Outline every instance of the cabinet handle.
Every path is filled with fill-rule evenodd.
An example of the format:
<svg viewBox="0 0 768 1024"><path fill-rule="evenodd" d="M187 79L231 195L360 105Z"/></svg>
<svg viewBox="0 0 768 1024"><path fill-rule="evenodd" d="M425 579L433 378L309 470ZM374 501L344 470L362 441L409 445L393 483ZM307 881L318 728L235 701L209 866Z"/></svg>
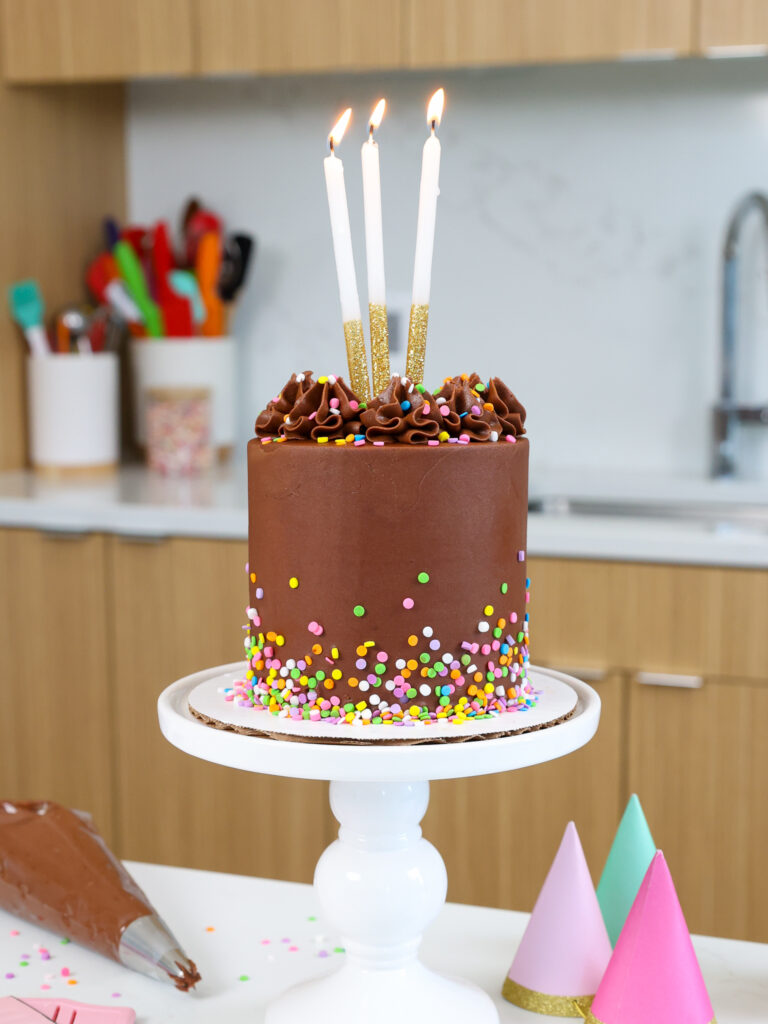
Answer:
<svg viewBox="0 0 768 1024"><path fill-rule="evenodd" d="M117 539L128 544L157 545L164 543L168 538L167 536L150 534L146 535L124 534L117 534Z"/></svg>
<svg viewBox="0 0 768 1024"><path fill-rule="evenodd" d="M606 670L602 668L566 665L554 665L554 670L574 677L584 682L600 682L605 678Z"/></svg>
<svg viewBox="0 0 768 1024"><path fill-rule="evenodd" d="M45 539L56 541L62 540L69 541L85 540L91 535L88 531L84 531L80 529L74 529L58 528L56 529L41 529L40 532Z"/></svg>
<svg viewBox="0 0 768 1024"><path fill-rule="evenodd" d="M666 673L638 672L636 675L636 681L642 685L689 689L698 689L702 688L704 681L703 676Z"/></svg>

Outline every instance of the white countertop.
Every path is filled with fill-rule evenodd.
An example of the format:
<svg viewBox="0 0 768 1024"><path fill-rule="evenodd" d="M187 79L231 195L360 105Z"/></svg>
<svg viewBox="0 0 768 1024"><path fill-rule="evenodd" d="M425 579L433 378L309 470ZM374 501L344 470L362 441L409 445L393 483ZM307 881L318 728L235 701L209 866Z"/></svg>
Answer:
<svg viewBox="0 0 768 1024"><path fill-rule="evenodd" d="M51 934L0 911L0 995L59 997L109 1005L129 1005L137 1011L137 1024L210 1024L215 1020L231 1024L256 1024L263 1019L265 1004L291 984L335 969L345 954L337 951L338 937L328 933L318 914L311 886L154 865L127 864L131 872L201 970L203 980L192 996L141 976L73 944L63 945ZM436 970L469 978L492 995L499 1010L501 1024L532 1024L534 1016L502 1000L500 989L527 921L527 914L448 903L426 934L422 949L423 960ZM719 1024L765 1024L768 1001L768 945L694 936L694 944ZM44 962L34 946L46 946L52 958ZM73 986L60 974L68 967ZM28 954L28 966L19 966L23 954Z"/></svg>
<svg viewBox="0 0 768 1024"><path fill-rule="evenodd" d="M531 494L556 508L559 496L586 501L648 500L726 509L723 519L709 522L693 518L663 518L639 515L562 514L556 511L530 513L528 554L543 556L768 568L768 518L763 529L727 521L727 508L740 504L768 510L768 484L667 478L638 474L600 474L569 471L539 471L532 476ZM247 538L247 503L244 464L196 478L164 478L139 466L125 467L113 476L55 481L24 471L0 474L0 526L27 527L66 532L99 531L141 537L183 536L240 539Z"/></svg>

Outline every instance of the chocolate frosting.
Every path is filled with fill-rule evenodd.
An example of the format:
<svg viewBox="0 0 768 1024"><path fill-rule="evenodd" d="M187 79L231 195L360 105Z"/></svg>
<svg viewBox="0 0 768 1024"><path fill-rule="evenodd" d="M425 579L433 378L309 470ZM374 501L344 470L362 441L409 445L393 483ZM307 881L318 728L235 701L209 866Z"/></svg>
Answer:
<svg viewBox="0 0 768 1024"><path fill-rule="evenodd" d="M394 374L387 388L378 396L371 401L361 417L366 439L371 442L414 444L426 444L428 440L437 438L441 430L439 414L434 400L428 393L426 397L407 379Z"/></svg>
<svg viewBox="0 0 768 1024"><path fill-rule="evenodd" d="M341 707L374 699L400 705L400 698L385 683L397 673L397 659L418 659L434 639L439 640L439 653L448 652L460 659L472 641L470 673L456 692L456 699L478 685L475 672L486 673L501 652L485 653L476 646L496 641L493 631L480 632L478 622L485 617L491 630L503 616L507 621L501 643L513 634L510 666L525 654L515 647L528 610L526 548L528 441L523 437L515 444L445 444L432 448L411 444L367 445L263 444L254 438L248 445L250 613L254 638L260 634L288 673L291 661L308 676L320 667L328 676L319 687L321 697L340 700ZM418 670L413 673L416 695L406 700L435 712L442 704L433 684L453 679L423 679ZM387 653L387 673L376 676L377 652ZM299 698L305 698L311 686L288 677ZM265 676L269 667L257 658L252 666L256 676ZM375 643L361 668L360 644ZM432 686L426 695L419 688L426 682ZM283 646L271 644L277 634ZM305 673L307 656L314 662ZM424 570L429 582L418 579ZM342 678L330 678L335 669Z"/></svg>
<svg viewBox="0 0 768 1024"><path fill-rule="evenodd" d="M330 439L344 438L349 435L361 433L360 412L361 402L341 377L328 376L321 378L299 397L279 431L287 439L318 439L322 437Z"/></svg>
<svg viewBox="0 0 768 1024"><path fill-rule="evenodd" d="M48 801L34 802L0 801L0 907L26 920L39 924L113 959L119 960L120 939L125 929L135 920L156 913L147 898L95 829L89 815ZM191 962L194 973L188 976L187 988L199 979L199 975Z"/></svg>
<svg viewBox="0 0 768 1024"><path fill-rule="evenodd" d="M501 425L503 434L517 437L525 434L525 428L526 410L514 394L500 378L492 377L483 393L486 397L486 401L493 405L494 411Z"/></svg>
<svg viewBox="0 0 768 1024"><path fill-rule="evenodd" d="M331 375L314 380L311 370L291 376L278 396L269 403L256 420L255 433L258 438L309 441L347 439L352 435L372 443L418 445L438 438L476 442L496 441L502 436L518 437L525 433L525 408L502 380L495 376L485 385L477 373L447 378L434 396L418 389L405 377L393 376L387 388L366 406L340 377Z"/></svg>
<svg viewBox="0 0 768 1024"><path fill-rule="evenodd" d="M278 435L285 419L291 413L297 402L311 387L313 383L312 370L297 374L294 373L276 398L269 402L266 408L259 415L255 424L255 432L257 437L273 437Z"/></svg>
<svg viewBox="0 0 768 1024"><path fill-rule="evenodd" d="M311 370L300 374L294 374L283 388L279 396L271 402L256 420L256 436L260 438L282 437L288 440L317 440L322 437L331 440L361 433L360 410L364 406L342 378L331 375L314 380Z"/></svg>
<svg viewBox="0 0 768 1024"><path fill-rule="evenodd" d="M464 436L470 441L484 442L498 438L501 432L501 426L492 406L484 400L478 392L474 390L467 375L462 375L447 379L436 395L436 401L443 427L452 437L460 438Z"/></svg>

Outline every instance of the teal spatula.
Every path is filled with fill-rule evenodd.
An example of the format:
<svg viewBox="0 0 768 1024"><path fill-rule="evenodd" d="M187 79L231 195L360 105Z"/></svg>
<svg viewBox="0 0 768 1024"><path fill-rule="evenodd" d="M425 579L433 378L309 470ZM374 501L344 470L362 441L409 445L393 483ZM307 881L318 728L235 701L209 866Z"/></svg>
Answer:
<svg viewBox="0 0 768 1024"><path fill-rule="evenodd" d="M38 283L32 278L12 284L9 288L8 295L13 320L21 327L33 356L43 356L51 354L48 339L43 324L45 308Z"/></svg>

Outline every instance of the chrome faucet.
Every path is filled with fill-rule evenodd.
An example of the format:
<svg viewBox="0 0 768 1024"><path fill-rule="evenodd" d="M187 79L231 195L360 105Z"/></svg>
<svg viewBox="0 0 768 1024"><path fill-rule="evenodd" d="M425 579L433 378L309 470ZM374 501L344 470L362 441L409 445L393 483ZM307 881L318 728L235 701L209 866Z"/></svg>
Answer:
<svg viewBox="0 0 768 1024"><path fill-rule="evenodd" d="M768 424L768 404L757 406L739 405L734 398L737 346L737 289L739 273L739 250L742 227L750 213L755 210L761 213L768 235L768 196L754 191L744 197L736 207L728 224L723 253L722 334L720 393L719 400L713 411L713 448L712 475L716 478L732 478L736 472L736 440L739 424Z"/></svg>

